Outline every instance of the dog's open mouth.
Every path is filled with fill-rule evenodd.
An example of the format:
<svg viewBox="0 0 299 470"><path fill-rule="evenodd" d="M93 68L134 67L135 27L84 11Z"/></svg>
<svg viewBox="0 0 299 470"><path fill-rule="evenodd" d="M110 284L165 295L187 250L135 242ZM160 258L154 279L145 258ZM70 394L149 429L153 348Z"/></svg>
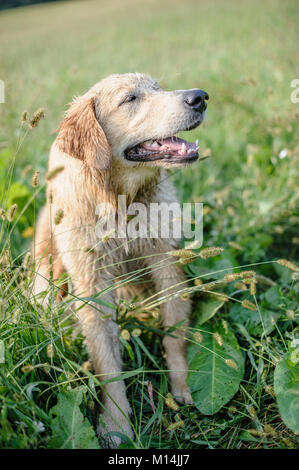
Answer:
<svg viewBox="0 0 299 470"><path fill-rule="evenodd" d="M148 140L126 150L125 155L127 160L138 162L144 162L160 160L164 160L177 163L184 163L193 162L198 159L198 141L194 142L189 142L175 136L173 136L168 138L152 140Z"/></svg>

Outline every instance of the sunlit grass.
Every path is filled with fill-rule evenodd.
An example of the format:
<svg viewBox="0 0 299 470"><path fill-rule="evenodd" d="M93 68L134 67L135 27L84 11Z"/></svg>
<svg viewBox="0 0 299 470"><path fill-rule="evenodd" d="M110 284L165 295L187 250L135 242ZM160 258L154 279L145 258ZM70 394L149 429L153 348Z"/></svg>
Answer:
<svg viewBox="0 0 299 470"><path fill-rule="evenodd" d="M167 89L199 86L210 94L207 123L191 135L199 140L201 153L212 156L197 166L172 173L181 201L204 201L204 247L221 247L225 251L214 258L200 259L197 249L184 267L189 280L176 287L176 293L161 291L150 297L119 303L118 313L124 364L123 372L133 413L131 419L137 441L124 445L140 448L283 448L296 446L296 437L281 421L273 389L273 369L285 352L298 324L298 274L275 262L281 258L296 264L298 257L298 108L290 100L290 81L295 78L298 37L296 30L297 5L295 1L200 2L114 1L65 2L1 12L1 76L6 86L6 103L0 106L0 214L1 258L0 339L4 346L4 361L0 365L0 447L21 448L49 447L51 439L51 409L56 403L59 392L84 384L87 388L82 410L93 426L97 426L101 383L92 373L81 333L76 326L75 296L71 293L58 305L54 300L60 282L52 281L49 307L45 309L31 298L31 279L35 272L26 256L34 231L37 212L45 200L46 165L49 149L66 105L74 95L83 93L98 80L113 72L140 71L155 76ZM192 324L185 332L187 341L193 342L192 335L206 333L205 325L195 327L199 304L210 296L228 298L209 324L226 321L235 333L246 359L245 372L238 394L214 416L204 416L194 407L171 405L167 372L161 340L164 335L158 307L174 295L193 298ZM160 268L162 257L158 253L150 266L131 273L129 280L132 284L144 281L145 275ZM255 293L241 277L228 282L227 275L254 269L257 281ZM268 334L261 315L265 306L275 312L273 328ZM45 108L45 117L33 130L26 124L41 107ZM248 301L257 309L238 313L234 309ZM168 265L180 263L180 258L169 254ZM121 276L115 280L117 285L129 282ZM270 298L269 290L274 287L278 291ZM27 122L21 116L28 109Z"/></svg>

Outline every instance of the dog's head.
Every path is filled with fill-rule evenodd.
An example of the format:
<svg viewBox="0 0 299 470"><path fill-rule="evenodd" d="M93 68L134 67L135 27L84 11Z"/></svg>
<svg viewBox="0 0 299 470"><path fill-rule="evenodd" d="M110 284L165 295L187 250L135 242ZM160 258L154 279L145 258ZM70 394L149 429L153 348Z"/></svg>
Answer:
<svg viewBox="0 0 299 470"><path fill-rule="evenodd" d="M57 141L58 147L68 155L81 159L88 165L101 170L107 170L111 165L112 159L116 160L118 164L126 166L156 166L171 167L185 166L194 162L198 159L198 148L197 143L189 142L174 136L179 132L193 129L201 124L204 118L207 105L208 94L200 89L165 91L150 77L139 74L111 75L93 87L84 95L75 99L60 126Z"/></svg>

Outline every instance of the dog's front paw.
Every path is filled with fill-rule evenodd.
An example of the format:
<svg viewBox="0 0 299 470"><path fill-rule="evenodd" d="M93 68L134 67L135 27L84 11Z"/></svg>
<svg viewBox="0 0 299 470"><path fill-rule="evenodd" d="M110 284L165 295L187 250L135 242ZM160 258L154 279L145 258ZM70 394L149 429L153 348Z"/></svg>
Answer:
<svg viewBox="0 0 299 470"><path fill-rule="evenodd" d="M120 433L127 437L130 440L134 440L134 435L131 427L129 422L129 418L123 415L113 416L105 412L100 416L100 422L98 426L97 431L100 441L103 447L110 448L117 448L122 442L121 437L112 433Z"/></svg>
<svg viewBox="0 0 299 470"><path fill-rule="evenodd" d="M171 388L174 399L178 402L186 405L190 405L194 403L188 386L185 381L182 383L172 383L172 387Z"/></svg>

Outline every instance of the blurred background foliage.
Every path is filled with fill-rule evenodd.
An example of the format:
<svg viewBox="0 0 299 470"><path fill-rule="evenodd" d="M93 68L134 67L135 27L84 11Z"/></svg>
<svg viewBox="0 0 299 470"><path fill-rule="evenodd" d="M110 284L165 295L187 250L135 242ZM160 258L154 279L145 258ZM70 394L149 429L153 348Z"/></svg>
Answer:
<svg viewBox="0 0 299 470"><path fill-rule="evenodd" d="M299 105L291 101L291 83L298 75L298 2L294 0L226 0L162 0L86 0L48 3L3 11L0 15L0 78L5 84L5 104L0 104L0 206L6 214L15 203L17 210L13 221L1 221L1 246L9 246L15 263L18 267L33 237L37 212L45 201L44 183L49 150L62 116L73 96L82 94L97 81L112 73L139 71L152 75L165 89L202 88L210 94L206 124L184 136L191 140L199 139L201 155L210 157L195 166L171 173L181 201L204 202L204 246L222 246L225 252L210 260L197 259L185 267L189 277L200 276L211 283L219 280L224 272L238 271L251 264L260 276L256 296L259 310L251 312L240 305L244 299L251 299L248 285L239 281L225 286L225 291L234 301L224 302L218 310L211 308L206 294L198 292L193 296L193 325L206 307L208 313L206 329L217 328L224 319L237 337L245 362L245 374L238 392L231 402L213 416L202 416L193 408L172 409L163 401L168 392L166 374L140 372L141 368L163 371L165 367L160 339L152 334L151 326L157 330L162 326L150 312L143 313L149 323L141 322L139 317L121 317L120 327L130 332L139 327L143 334L137 339L124 340L124 370L129 373L127 384L138 433L139 447L224 447L295 447L298 441L280 418L273 386L274 370L278 362L286 368L291 363L293 376L298 378L297 346L298 342L298 273L274 262L278 257L298 262L299 232L299 145L298 141ZM80 395L81 410L95 426L95 383L88 369L76 365L79 357L83 367L87 359L82 336L76 332L65 310L72 302L43 311L26 300L27 280L10 271L3 274L0 299L1 339L5 348L5 363L0 364L1 433L0 442L3 447L50 447L54 422L49 417L49 409L67 399L60 392L67 392L71 404L74 400L72 393ZM29 117L40 107L45 108L45 116L33 130L21 121L21 115L26 109ZM146 392L148 379L153 383L157 408L154 415ZM32 189L32 175L40 170L39 188ZM83 383L89 388L71 391ZM169 432L169 423L178 427Z"/></svg>

